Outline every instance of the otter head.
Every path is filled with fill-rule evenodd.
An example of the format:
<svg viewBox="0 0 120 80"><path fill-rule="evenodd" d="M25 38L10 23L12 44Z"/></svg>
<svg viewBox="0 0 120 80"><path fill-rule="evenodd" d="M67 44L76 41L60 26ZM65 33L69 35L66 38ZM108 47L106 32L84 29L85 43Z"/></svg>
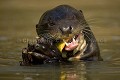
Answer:
<svg viewBox="0 0 120 80"><path fill-rule="evenodd" d="M65 5L60 5L62 6L59 6L51 10L45 12L42 16L39 22L36 26L36 30L39 37L42 37L48 40L52 40L52 42L56 44L59 50L62 51L64 48L67 51L71 51L78 47L79 44L81 39L85 39L83 37L84 35L82 31L85 27L87 24L85 20L81 10L79 11L69 6Z"/></svg>

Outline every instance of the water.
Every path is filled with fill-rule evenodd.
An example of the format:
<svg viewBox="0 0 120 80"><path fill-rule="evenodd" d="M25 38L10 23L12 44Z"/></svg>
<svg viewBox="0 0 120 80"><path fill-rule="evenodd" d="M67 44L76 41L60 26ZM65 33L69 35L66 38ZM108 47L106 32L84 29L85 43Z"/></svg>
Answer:
<svg viewBox="0 0 120 80"><path fill-rule="evenodd" d="M69 0L70 1L64 0L57 1L53 0L51 1L27 0L21 1L23 0L1 0L0 3L0 80L119 80L120 78L120 53L119 49L120 45L120 15L119 17L120 12L119 7L120 9L120 4L119 6L120 1L118 0L90 0L92 1L86 0L75 0L77 1ZM45 11L50 9L60 4L68 4L74 7L79 10L80 9L82 9L84 13L85 17L87 21L90 25L93 32L99 44L102 58L103 57L104 61L100 62L78 62L68 63L52 64L48 64L36 66L19 66L19 61L22 60L21 57L21 49L25 47L27 45L27 41L29 40L34 41L37 35L35 30L35 26L38 21L40 17Z"/></svg>

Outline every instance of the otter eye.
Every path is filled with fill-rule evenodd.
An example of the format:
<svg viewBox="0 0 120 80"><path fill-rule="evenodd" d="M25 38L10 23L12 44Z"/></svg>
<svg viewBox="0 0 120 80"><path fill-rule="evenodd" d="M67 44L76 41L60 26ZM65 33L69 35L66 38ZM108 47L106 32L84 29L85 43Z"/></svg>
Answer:
<svg viewBox="0 0 120 80"><path fill-rule="evenodd" d="M52 22L47 24L50 26L54 26L56 24Z"/></svg>
<svg viewBox="0 0 120 80"><path fill-rule="evenodd" d="M70 26L70 30L73 30L73 28L74 27Z"/></svg>

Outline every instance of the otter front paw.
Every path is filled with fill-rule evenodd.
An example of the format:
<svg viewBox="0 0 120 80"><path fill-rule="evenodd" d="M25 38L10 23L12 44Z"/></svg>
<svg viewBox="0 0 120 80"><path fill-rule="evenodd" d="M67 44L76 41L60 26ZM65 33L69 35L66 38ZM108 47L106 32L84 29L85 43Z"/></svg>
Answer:
<svg viewBox="0 0 120 80"><path fill-rule="evenodd" d="M22 51L22 57L23 61L20 61L20 65L22 66L27 65L31 65L32 59L32 57L29 53L28 55L28 51L27 48L23 48Z"/></svg>

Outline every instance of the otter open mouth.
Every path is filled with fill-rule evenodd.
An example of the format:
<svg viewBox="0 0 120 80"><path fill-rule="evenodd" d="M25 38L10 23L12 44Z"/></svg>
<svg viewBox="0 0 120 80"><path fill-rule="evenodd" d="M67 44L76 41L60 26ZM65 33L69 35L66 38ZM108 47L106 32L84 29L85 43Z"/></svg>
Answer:
<svg viewBox="0 0 120 80"><path fill-rule="evenodd" d="M65 45L64 49L67 51L71 51L78 47L80 38L80 33L79 35L75 35L72 39L67 42L64 40Z"/></svg>
<svg viewBox="0 0 120 80"><path fill-rule="evenodd" d="M59 45L57 45L57 47L62 53L63 48L65 51L71 51L75 49L79 46L80 46L80 43L83 38L82 39L83 35L84 34L79 33L81 34L78 34L68 40L63 39L63 42L59 43Z"/></svg>

